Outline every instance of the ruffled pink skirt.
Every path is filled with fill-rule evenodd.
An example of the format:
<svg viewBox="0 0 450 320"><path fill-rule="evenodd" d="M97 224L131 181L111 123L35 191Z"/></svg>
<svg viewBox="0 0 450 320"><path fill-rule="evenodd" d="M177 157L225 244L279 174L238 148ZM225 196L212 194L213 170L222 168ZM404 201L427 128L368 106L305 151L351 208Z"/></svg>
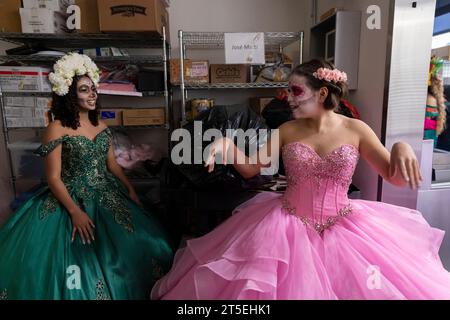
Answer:
<svg viewBox="0 0 450 320"><path fill-rule="evenodd" d="M373 201L351 200L352 213L339 221L321 235L310 227L306 226L297 217L287 214L282 207L280 194L262 193L235 209L233 216L207 235L187 242L187 246L177 252L172 270L155 284L151 294L152 299L299 299L450 299L450 273L444 269L438 254L444 232L429 226L420 213L410 209Z"/></svg>

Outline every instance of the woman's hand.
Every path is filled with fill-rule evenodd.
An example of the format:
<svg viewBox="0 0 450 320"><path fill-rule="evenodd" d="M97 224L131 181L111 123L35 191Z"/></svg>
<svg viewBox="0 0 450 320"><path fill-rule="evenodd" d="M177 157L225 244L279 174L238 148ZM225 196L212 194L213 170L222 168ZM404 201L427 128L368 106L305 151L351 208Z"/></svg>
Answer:
<svg viewBox="0 0 450 320"><path fill-rule="evenodd" d="M81 238L83 244L90 243L95 240L94 235L93 228L95 228L95 225L86 213L80 209L77 209L75 212L71 213L72 227L72 234L71 241L74 242L76 232L78 232Z"/></svg>
<svg viewBox="0 0 450 320"><path fill-rule="evenodd" d="M422 180L419 168L419 164L414 152L410 145L405 143L399 142L394 145L391 152L390 171L390 177L394 177L400 172L402 177L407 184L413 189L417 188Z"/></svg>
<svg viewBox="0 0 450 320"><path fill-rule="evenodd" d="M230 148L233 144L232 140L226 137L225 137L218 139L213 142L210 147L209 154L204 166L209 168L208 169L208 173L210 173L214 170L216 154L221 152L222 156L222 162L225 166L227 164L227 160L228 152Z"/></svg>
<svg viewBox="0 0 450 320"><path fill-rule="evenodd" d="M134 190L130 190L129 192L129 196L138 206L142 207L142 203L141 203L139 198L135 191Z"/></svg>

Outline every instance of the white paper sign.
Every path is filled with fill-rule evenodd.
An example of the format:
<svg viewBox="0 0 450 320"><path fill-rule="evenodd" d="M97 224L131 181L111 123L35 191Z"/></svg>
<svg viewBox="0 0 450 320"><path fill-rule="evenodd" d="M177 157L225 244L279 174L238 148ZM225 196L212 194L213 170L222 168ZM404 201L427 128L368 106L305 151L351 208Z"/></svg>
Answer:
<svg viewBox="0 0 450 320"><path fill-rule="evenodd" d="M225 47L225 56L226 64L265 64L265 54L264 37L264 33L224 33Z"/></svg>

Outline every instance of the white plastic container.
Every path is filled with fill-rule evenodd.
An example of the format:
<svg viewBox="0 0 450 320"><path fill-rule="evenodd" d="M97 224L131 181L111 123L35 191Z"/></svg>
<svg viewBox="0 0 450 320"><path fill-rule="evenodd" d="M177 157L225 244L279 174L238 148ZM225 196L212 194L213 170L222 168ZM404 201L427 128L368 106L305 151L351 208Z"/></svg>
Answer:
<svg viewBox="0 0 450 320"><path fill-rule="evenodd" d="M53 10L54 11L58 11L66 13L67 7L70 5L75 4L75 0L22 0L23 6L23 8L30 9L36 8Z"/></svg>
<svg viewBox="0 0 450 320"><path fill-rule="evenodd" d="M51 92L51 86L48 78L48 74L51 70L47 68L35 67L0 66L0 86L3 92Z"/></svg>

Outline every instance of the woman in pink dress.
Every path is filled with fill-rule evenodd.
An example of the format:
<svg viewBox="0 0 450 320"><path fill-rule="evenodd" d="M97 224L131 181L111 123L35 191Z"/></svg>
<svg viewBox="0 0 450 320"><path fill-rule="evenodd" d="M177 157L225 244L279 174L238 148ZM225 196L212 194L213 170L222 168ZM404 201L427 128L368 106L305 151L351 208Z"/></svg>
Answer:
<svg viewBox="0 0 450 320"><path fill-rule="evenodd" d="M291 75L289 85L289 102L295 119L282 125L275 137L279 143L286 170L288 186L284 194L262 193L236 208L232 216L208 235L188 241L186 248L178 250L172 270L154 285L151 295L152 299L450 299L450 273L444 269L438 253L444 232L431 227L417 211L380 202L347 199L347 191L359 158L363 158L387 181L397 186L417 187L421 180L417 160L411 147L401 142L395 144L389 154L372 130L362 121L346 118L333 112L346 90L347 75L324 61L314 60L297 67ZM232 163L243 177L253 177L265 166L258 160L251 164L239 164L238 159L246 156L227 137L214 142L206 165L213 171L215 154L232 155ZM260 152L276 153L270 142Z"/></svg>

